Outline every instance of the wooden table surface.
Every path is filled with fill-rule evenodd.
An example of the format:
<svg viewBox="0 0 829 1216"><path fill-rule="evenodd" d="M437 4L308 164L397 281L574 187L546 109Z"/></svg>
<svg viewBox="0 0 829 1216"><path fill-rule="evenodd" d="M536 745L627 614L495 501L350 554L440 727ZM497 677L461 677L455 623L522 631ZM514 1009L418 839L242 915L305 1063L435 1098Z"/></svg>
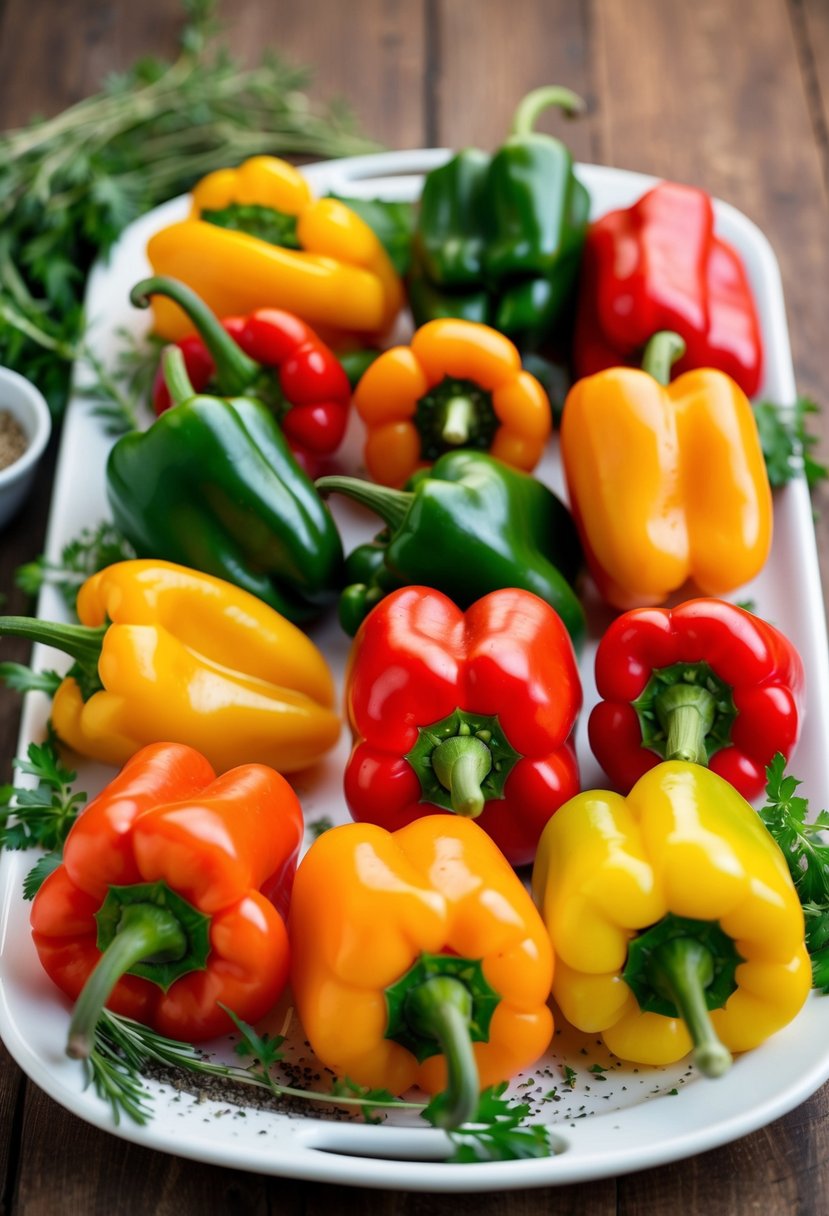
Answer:
<svg viewBox="0 0 829 1216"><path fill-rule="evenodd" d="M799 389L821 402L829 399L826 363L829 305L829 4L824 0L406 0L237 0L220 7L233 51L252 61L265 45L314 69L314 96L348 98L367 133L390 147L498 145L517 101L530 88L547 83L567 84L589 100L589 115L565 131L576 158L692 182L741 209L766 232L780 260ZM0 1075L0 1202L3 1212L44 1213L315 1213L445 1212L532 1216L570 1212L671 1214L825 1213L829 1191L829 1086L778 1122L735 1143L671 1166L576 1186L466 1197L351 1190L235 1172L141 1149L85 1125L28 1082L4 1053ZM0 0L0 128L21 124L34 113L51 114L95 89L102 77L148 51L172 56L182 18L177 0ZM0 582L9 612L25 612L28 606L12 585L13 570L41 551L55 451L45 460L28 510L0 535ZM7 779L16 742L18 703L6 692L0 698L0 778ZM824 588L829 578L829 492L814 495ZM3 654L25 658L26 647L7 645Z"/></svg>

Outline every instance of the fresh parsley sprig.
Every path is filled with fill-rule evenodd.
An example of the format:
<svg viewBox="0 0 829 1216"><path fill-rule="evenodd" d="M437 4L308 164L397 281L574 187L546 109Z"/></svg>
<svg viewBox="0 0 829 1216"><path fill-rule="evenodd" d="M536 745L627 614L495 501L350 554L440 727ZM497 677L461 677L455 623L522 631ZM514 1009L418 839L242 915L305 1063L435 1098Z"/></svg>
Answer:
<svg viewBox="0 0 829 1216"><path fill-rule="evenodd" d="M15 584L28 595L36 596L44 585L52 585L58 588L68 608L74 612L79 587L94 573L114 563L133 558L137 555L133 547L111 522L103 521L94 528L87 528L65 545L58 562L50 562L43 555L19 567L15 573Z"/></svg>
<svg viewBox="0 0 829 1216"><path fill-rule="evenodd" d="M819 438L808 431L808 417L820 411L815 401L800 395L792 408L778 406L769 402L760 402L753 407L770 484L776 488L784 485L803 472L810 490L829 475L829 468L815 458L813 453Z"/></svg>
<svg viewBox="0 0 829 1216"><path fill-rule="evenodd" d="M50 729L45 742L29 744L26 758L13 761L16 770L34 776L37 784L32 788L8 784L0 787L0 847L12 850L24 850L36 847L59 853L71 827L86 801L86 792L72 790L77 774L62 763L55 733Z"/></svg>
<svg viewBox="0 0 829 1216"><path fill-rule="evenodd" d="M823 810L810 822L806 819L809 809L808 800L795 792L802 782L785 773L785 758L778 753L767 768L767 805L759 811L761 818L783 852L797 892L803 906L806 925L806 945L812 961L813 985L823 993L829 993L829 844L823 834L829 829L829 811Z"/></svg>

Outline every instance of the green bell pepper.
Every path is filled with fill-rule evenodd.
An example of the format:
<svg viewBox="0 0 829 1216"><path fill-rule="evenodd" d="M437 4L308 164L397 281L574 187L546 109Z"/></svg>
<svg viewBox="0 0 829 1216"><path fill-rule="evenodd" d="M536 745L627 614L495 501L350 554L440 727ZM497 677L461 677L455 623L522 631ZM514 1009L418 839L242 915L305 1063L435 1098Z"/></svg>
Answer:
<svg viewBox="0 0 829 1216"><path fill-rule="evenodd" d="M492 158L475 149L466 149L426 176L413 243L409 298L416 325L446 315L487 323L509 336L523 350L534 349L552 334L575 290L590 205L588 192L574 175L572 156L563 142L532 129L539 113L549 105L559 105L569 114L584 109L582 100L565 88L547 87L528 93L516 111L511 135Z"/></svg>
<svg viewBox="0 0 829 1216"><path fill-rule="evenodd" d="M488 592L505 587L519 587L537 594L559 613L577 648L585 635L585 614L571 585L581 564L581 549L570 513L553 492L530 475L510 467L484 453L462 450L444 454L427 470L420 470L402 491L354 478L339 476L321 477L316 484L321 493L340 492L370 508L383 519L387 528L372 541L353 550L346 562L346 587L340 599L340 620L347 633L354 634L364 616L390 591L409 584L425 585L442 591L464 609Z"/></svg>
<svg viewBox="0 0 829 1216"><path fill-rule="evenodd" d="M115 523L141 556L158 557L218 576L253 593L296 624L312 619L335 597L342 584L342 546L334 520L309 479L298 464L268 407L253 399L194 395L179 348L171 347L164 352L164 372L174 407L162 414L147 431L124 435L112 448L106 468L107 493Z"/></svg>

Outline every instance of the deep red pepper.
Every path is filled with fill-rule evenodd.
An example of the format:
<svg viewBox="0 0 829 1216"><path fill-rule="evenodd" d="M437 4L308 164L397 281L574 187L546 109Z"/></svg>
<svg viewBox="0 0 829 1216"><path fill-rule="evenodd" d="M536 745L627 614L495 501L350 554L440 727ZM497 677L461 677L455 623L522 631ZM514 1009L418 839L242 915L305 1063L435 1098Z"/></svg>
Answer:
<svg viewBox="0 0 829 1216"><path fill-rule="evenodd" d="M803 664L795 648L780 631L763 619L731 603L711 598L696 598L671 609L652 608L631 610L616 619L602 638L596 654L596 686L601 699L592 711L587 726L592 751L614 785L626 794L643 773L665 759L682 759L704 764L731 783L749 801L763 794L766 767L778 751L788 759L797 743L802 718Z"/></svg>
<svg viewBox="0 0 829 1216"><path fill-rule="evenodd" d="M303 320L283 310L263 308L246 317L226 317L220 323L194 292L175 280L159 277L137 283L131 294L132 303L146 308L152 295L162 294L174 300L189 316L199 333L180 340L190 381L197 393L207 390L229 397L244 395L257 396L272 408L288 440L303 450L319 455L331 454L340 444L347 424L351 390L346 372L332 351ZM153 407L158 415L172 404L160 367L153 386Z"/></svg>
<svg viewBox="0 0 829 1216"><path fill-rule="evenodd" d="M579 378L625 362L637 366L648 339L660 329L679 333L686 345L686 355L674 367L674 374L701 367L713 367L728 373L749 397L757 393L761 383L763 352L757 309L744 266L736 250L714 234L714 215L711 197L700 189L662 181L628 208L610 212L590 225L584 248L573 349L574 370Z"/></svg>
<svg viewBox="0 0 829 1216"><path fill-rule="evenodd" d="M345 772L345 795L353 818L395 830L439 808L476 818L515 866L531 862L543 827L558 807L580 789L572 733L583 698L572 643L557 613L536 595L514 588L491 592L462 613L445 595L426 587L406 587L384 598L365 619L355 638L346 678L346 701L356 742Z"/></svg>

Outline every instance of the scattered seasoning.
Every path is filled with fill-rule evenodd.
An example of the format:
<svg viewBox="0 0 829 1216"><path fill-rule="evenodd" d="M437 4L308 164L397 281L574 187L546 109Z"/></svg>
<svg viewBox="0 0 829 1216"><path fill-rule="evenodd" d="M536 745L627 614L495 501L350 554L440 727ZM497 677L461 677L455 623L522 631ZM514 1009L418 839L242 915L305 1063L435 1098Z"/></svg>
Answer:
<svg viewBox="0 0 829 1216"><path fill-rule="evenodd" d="M5 469L19 459L25 452L29 445L28 436L16 417L7 409L0 409L0 470Z"/></svg>

